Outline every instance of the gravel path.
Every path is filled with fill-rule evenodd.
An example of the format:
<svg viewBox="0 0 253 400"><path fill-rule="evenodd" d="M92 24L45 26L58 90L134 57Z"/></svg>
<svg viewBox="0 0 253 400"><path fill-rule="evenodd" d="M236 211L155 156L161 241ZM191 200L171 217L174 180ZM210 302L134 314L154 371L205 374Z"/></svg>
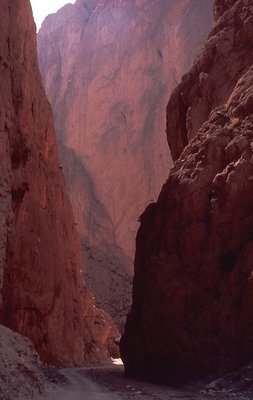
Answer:
<svg viewBox="0 0 253 400"><path fill-rule="evenodd" d="M73 369L50 370L45 373L48 382L46 390L41 400L228 400L232 399L239 400L253 400L253 396L248 396L224 390L220 393L211 390L209 395L208 393L201 394L200 389L190 389L184 390L138 381L125 377L122 365L102 365L89 368Z"/></svg>

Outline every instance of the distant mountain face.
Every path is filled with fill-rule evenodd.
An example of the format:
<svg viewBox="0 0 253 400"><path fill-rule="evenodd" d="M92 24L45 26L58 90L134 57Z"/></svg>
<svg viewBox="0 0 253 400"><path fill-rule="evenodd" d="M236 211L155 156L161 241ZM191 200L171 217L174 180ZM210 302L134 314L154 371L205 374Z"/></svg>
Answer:
<svg viewBox="0 0 253 400"><path fill-rule="evenodd" d="M0 314L0 323L30 338L43 360L59 365L83 365L86 359L107 357L110 332L109 316L94 307L94 301L84 286L81 271L81 250L78 235L75 228L73 216L57 154L52 112L44 91L38 66L36 47L36 32L29 0L7 0L1 2L0 11L1 32L0 39L0 89L1 93L0 108L0 150L1 154L0 163ZM26 367L21 364L20 367L24 372Z"/></svg>
<svg viewBox="0 0 253 400"><path fill-rule="evenodd" d="M65 174L78 228L85 250L85 258L88 263L87 276L100 305L106 306L115 318L130 305L130 279L139 215L148 203L156 200L160 186L167 176L172 163L165 136L165 110L170 93L183 74L191 65L213 23L213 1L207 0L106 0L93 1L79 0L73 5L67 5L55 14L48 17L44 22L38 36L38 47L40 66L47 94L53 109L62 165ZM120 311L115 301L115 296L120 300ZM108 280L108 271L114 271Z"/></svg>
<svg viewBox="0 0 253 400"><path fill-rule="evenodd" d="M175 163L156 203L149 206L141 217L141 225L137 237L132 310L127 320L125 333L120 347L127 374L151 380L171 382L221 376L253 361L253 282L252 278L253 238L253 87L253 1L243 0L216 0L215 5L216 24L199 57L172 94L167 107L167 136Z"/></svg>

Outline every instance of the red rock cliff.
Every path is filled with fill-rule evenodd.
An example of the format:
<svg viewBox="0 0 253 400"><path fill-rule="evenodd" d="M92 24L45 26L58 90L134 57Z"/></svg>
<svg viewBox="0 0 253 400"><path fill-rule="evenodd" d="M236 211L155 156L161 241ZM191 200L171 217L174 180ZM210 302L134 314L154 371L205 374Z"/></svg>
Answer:
<svg viewBox="0 0 253 400"><path fill-rule="evenodd" d="M47 93L54 111L58 140L61 146L61 157L78 226L91 266L88 270L89 280L102 304L117 318L124 304L112 310L124 297L122 290L129 296L129 285L126 281L126 271L130 271L134 248L134 241L138 216L148 202L155 199L171 165L169 150L165 142L165 110L170 92L185 71L192 63L194 57L207 35L212 24L212 0L162 0L154 1L102 0L96 1L79 0L73 5L67 5L57 13L47 18L39 33L38 44L41 69ZM108 269L111 277L108 283Z"/></svg>
<svg viewBox="0 0 253 400"><path fill-rule="evenodd" d="M0 6L1 33L0 38L0 86L1 90L0 113L1 144L0 183L1 206L0 211L0 236L1 240L0 265L1 323L29 337L44 360L62 365L79 365L95 354L98 358L107 354L107 336L110 328L101 312L95 309L91 295L84 288L81 272L81 256L79 242L69 201L65 193L65 183L60 169L56 150L55 135L51 110L43 89L37 62L35 25L33 19L29 0L3 0Z"/></svg>
<svg viewBox="0 0 253 400"><path fill-rule="evenodd" d="M148 379L168 381L223 374L253 360L253 298L252 275L253 243L252 239L253 227L252 203L253 199L253 64L253 1L242 0L234 1L216 1L215 7L217 22L202 52L191 70L184 78L172 95L167 110L167 133L175 164L157 202L149 206L141 217L141 226L138 233L132 310L128 318L121 349L127 373Z"/></svg>

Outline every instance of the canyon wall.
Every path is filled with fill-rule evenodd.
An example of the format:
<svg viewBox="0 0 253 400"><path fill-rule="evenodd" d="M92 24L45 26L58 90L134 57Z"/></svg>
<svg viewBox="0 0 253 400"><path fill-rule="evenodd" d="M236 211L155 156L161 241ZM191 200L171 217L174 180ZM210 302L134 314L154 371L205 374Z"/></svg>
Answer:
<svg viewBox="0 0 253 400"><path fill-rule="evenodd" d="M141 225L138 231L132 309L128 317L124 336L120 346L127 374L152 380L170 382L224 374L253 360L253 289L252 285L253 233L253 77L253 0L216 0L215 5L216 24L203 50L190 71L171 95L167 110L167 136L175 163L156 203L149 205L141 217Z"/></svg>
<svg viewBox="0 0 253 400"><path fill-rule="evenodd" d="M99 358L108 356L108 339L110 332L109 317L95 308L92 296L85 290L81 270L81 250L69 200L65 193L65 184L57 155L52 113L43 88L37 60L36 45L36 32L29 0L3 0L0 6L1 33L0 38L0 85L1 89L0 108L1 153L0 172L0 236L1 240L0 257L0 319L1 323L31 339L43 360L60 365L82 365L84 361L94 356Z"/></svg>
<svg viewBox="0 0 253 400"><path fill-rule="evenodd" d="M53 109L62 165L65 174L78 228L83 245L87 267L86 274L88 282L93 290L100 305L106 308L120 324L119 316L125 313L130 303L132 264L139 215L147 203L155 200L172 164L165 133L165 111L170 92L184 73L191 65L196 54L210 30L213 22L212 1L208 0L98 0L77 0L74 5L66 5L55 14L47 17L38 35L39 60L46 91Z"/></svg>

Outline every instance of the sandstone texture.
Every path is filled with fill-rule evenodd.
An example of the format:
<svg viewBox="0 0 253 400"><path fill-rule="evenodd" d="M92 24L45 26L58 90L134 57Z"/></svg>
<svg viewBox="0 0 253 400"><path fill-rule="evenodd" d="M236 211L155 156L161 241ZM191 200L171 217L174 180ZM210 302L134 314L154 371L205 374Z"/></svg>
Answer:
<svg viewBox="0 0 253 400"><path fill-rule="evenodd" d="M156 198L172 164L165 133L165 111L170 93L183 74L191 66L196 54L213 25L212 1L208 0L97 0L77 0L74 5L66 5L55 14L47 17L38 35L38 46L40 66L47 94L53 109L62 165L65 174L78 228L84 248L87 281L94 292L99 303L109 311L117 322L122 325L121 315L126 312L130 303L130 276L133 269L132 262L139 216L146 204Z"/></svg>
<svg viewBox="0 0 253 400"><path fill-rule="evenodd" d="M8 400L13 399L18 400L39 399L44 387L45 381L40 369L41 365L38 355L35 351L31 342L26 338L0 325L0 396L1 400Z"/></svg>
<svg viewBox="0 0 253 400"><path fill-rule="evenodd" d="M214 375L220 376L253 360L253 288L252 271L253 249L253 214L252 210L253 192L253 38L253 0L223 1L217 0L215 6L216 24L202 52L191 70L172 94L167 111L167 127L168 139L175 163L156 203L149 205L141 217L141 224L137 237L133 299L133 306L127 321L125 333L121 345L121 350L127 374L164 382L201 378Z"/></svg>
<svg viewBox="0 0 253 400"><path fill-rule="evenodd" d="M104 314L95 308L93 298L84 287L81 269L82 261L78 234L75 229L70 203L65 193L65 184L57 155L52 113L43 88L37 61L35 27L29 0L3 0L0 6L0 67L1 71L0 78L1 97L0 102L0 150L1 154L0 171L0 195L1 199L0 212L0 292L1 296L0 313L1 323L31 339L42 359L60 365L82 365L84 361L93 357L104 357L108 355L108 338L110 334L110 327Z"/></svg>

